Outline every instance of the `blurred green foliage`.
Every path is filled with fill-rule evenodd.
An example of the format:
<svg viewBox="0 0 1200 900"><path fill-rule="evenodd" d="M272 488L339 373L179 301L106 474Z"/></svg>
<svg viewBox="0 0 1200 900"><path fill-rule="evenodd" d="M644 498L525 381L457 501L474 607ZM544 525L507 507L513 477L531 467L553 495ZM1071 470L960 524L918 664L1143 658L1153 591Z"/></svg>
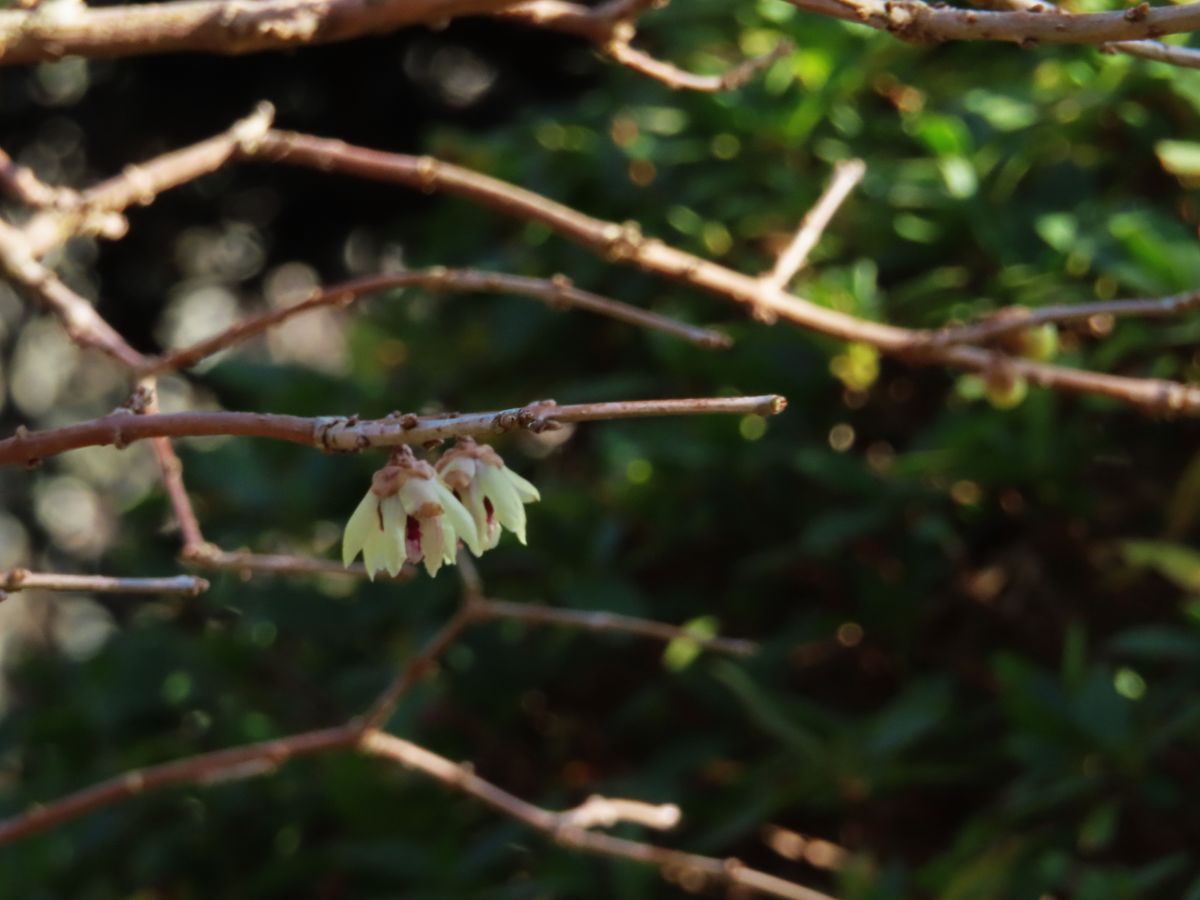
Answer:
<svg viewBox="0 0 1200 900"><path fill-rule="evenodd" d="M728 330L736 347L719 353L520 299L408 294L377 299L332 324L336 350L290 361L277 347L243 347L174 389L188 402L313 415L429 408L484 409L548 397L568 401L780 391L791 400L785 416L589 424L556 449L510 438L499 447L545 498L531 513L528 549L507 541L480 564L493 596L640 615L763 641L759 657L738 662L622 638L495 624L474 630L400 709L390 726L542 805L571 805L593 791L680 803L686 816L673 845L737 858L849 899L1200 897L1197 739L1200 735L1200 465L1193 423L1151 421L1106 400L1063 398L1035 388L1010 412L956 394L952 372L912 369L786 327L754 324L726 303L600 260L544 231L450 200L256 167L216 175L133 214L131 237L112 247L69 249L63 264L143 346L180 287L219 287L238 309L251 310L280 268L300 260L328 281L393 260L570 276L578 286ZM840 159L863 157L869 173L821 243L797 288L808 298L864 317L930 327L1003 307L1194 290L1200 279L1194 175L1200 74L1086 49L976 45L915 47L851 25L804 16L780 0L739 3L694 0L648 15L640 41L651 52L705 72L790 37L800 48L736 94L676 94L558 38L485 23L250 60L175 59L90 64L76 95L46 66L0 85L16 151L76 181L214 131L265 95L279 105L281 124L389 148L417 149L478 169L751 273L767 268ZM211 593L188 602L110 599L82 619L116 626L99 646L70 644L70 608L29 596L27 640L6 645L7 710L0 722L0 810L13 812L134 766L341 721L362 708L457 602L454 572L400 586L217 577ZM378 897L656 897L676 894L648 869L571 855L458 796L372 761L340 756L292 762L271 777L149 795L0 851L0 898ZM113 476L70 455L38 472L0 475L11 564L130 574L171 572L176 540L144 457L127 450ZM225 546L329 554L375 463L249 440L183 444L188 482L209 538ZM1119 323L1105 339L1065 332L1060 358L1086 368L1195 380L1200 318ZM17 389L22 342L37 337L35 313L8 303L5 310L6 430L100 413L121 399L117 381L82 401L65 386L44 410ZM844 846L836 871L773 851L768 824ZM81 495L112 537L74 545L53 511Z"/></svg>

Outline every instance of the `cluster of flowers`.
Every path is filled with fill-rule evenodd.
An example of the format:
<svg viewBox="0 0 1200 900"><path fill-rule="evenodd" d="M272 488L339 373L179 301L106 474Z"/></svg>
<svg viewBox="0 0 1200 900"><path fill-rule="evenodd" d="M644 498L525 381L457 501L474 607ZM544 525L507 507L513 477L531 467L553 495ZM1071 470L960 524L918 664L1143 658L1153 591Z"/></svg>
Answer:
<svg viewBox="0 0 1200 900"><path fill-rule="evenodd" d="M541 499L536 487L509 469L490 446L477 444L472 438L462 438L434 464L416 459L408 447L401 448L373 477L372 486L347 523L343 538L343 562L347 567L361 551L369 578L385 569L394 577L406 561L415 564L422 561L431 577L444 565L455 562L459 539L477 556L498 545L502 528L512 531L524 545L526 520L524 504Z"/></svg>

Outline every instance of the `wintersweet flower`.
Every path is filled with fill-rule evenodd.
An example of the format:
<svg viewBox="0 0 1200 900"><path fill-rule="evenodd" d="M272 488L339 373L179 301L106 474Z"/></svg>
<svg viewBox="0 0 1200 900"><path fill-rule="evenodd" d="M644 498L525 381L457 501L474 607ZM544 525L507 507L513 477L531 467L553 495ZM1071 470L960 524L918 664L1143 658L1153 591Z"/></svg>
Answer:
<svg viewBox="0 0 1200 900"><path fill-rule="evenodd" d="M433 577L444 564L454 564L459 538L478 556L482 551L478 530L469 512L438 477L433 466L414 457L408 448L404 448L373 476L372 486L347 522L343 539L343 562L347 567L361 551L369 578L385 568L394 577L406 561L416 564L423 560L428 573Z"/></svg>
<svg viewBox="0 0 1200 900"><path fill-rule="evenodd" d="M442 480L462 502L474 520L483 551L497 546L502 527L513 532L522 544L526 543L524 504L540 500L540 493L530 482L506 467L502 459L490 446L478 444L470 437L459 439L455 447L444 454L437 462L437 470Z"/></svg>

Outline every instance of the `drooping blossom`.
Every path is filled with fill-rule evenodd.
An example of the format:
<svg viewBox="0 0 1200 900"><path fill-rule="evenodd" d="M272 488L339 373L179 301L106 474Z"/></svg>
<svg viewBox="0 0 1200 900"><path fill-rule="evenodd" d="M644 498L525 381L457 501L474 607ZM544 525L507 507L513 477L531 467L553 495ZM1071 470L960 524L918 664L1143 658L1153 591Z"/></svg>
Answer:
<svg viewBox="0 0 1200 900"><path fill-rule="evenodd" d="M459 439L455 447L445 453L437 462L437 471L445 485L460 499L472 517L477 528L482 552L497 546L502 528L513 532L523 545L526 541L526 517L524 505L541 499L538 490L528 481L508 468L492 447L479 444L469 437Z"/></svg>
<svg viewBox="0 0 1200 900"><path fill-rule="evenodd" d="M414 564L423 561L427 572L433 577L444 564L454 564L459 538L478 556L482 551L478 529L470 513L439 478L433 466L415 458L407 447L394 454L388 465L376 472L370 489L348 520L343 536L343 562L347 567L361 551L369 578L385 568L394 577L406 561Z"/></svg>

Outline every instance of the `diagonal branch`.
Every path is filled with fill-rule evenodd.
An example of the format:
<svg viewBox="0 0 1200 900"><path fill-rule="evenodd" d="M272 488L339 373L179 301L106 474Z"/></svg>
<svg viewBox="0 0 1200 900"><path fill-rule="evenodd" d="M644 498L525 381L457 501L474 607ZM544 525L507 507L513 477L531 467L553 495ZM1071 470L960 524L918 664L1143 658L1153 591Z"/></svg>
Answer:
<svg viewBox="0 0 1200 900"><path fill-rule="evenodd" d="M207 753L155 766L132 770L54 801L0 821L0 845L42 832L99 809L131 798L145 792L181 784L209 784L223 780L267 774L290 758L341 749L350 749L360 737L359 732L348 725L302 733L284 738Z"/></svg>
<svg viewBox="0 0 1200 900"><path fill-rule="evenodd" d="M443 190L514 217L538 222L605 257L701 289L748 307L758 317L770 321L781 317L802 328L843 340L865 342L882 352L914 364L940 364L973 371L990 371L999 365L1037 385L1069 393L1092 394L1113 398L1150 412L1200 416L1200 388L1172 381L1097 373L1010 357L989 349L964 345L940 346L931 338L936 334L863 319L822 306L754 278L643 235L634 223L620 224L599 220L535 193L488 176L425 156L419 157L370 150L327 139L272 130L246 156L410 186L428 192Z"/></svg>
<svg viewBox="0 0 1200 900"><path fill-rule="evenodd" d="M436 291L506 293L526 295L557 308L577 308L684 339L703 347L726 348L731 345L728 337L716 331L691 325L618 301L575 288L566 276L557 275L549 280L475 270L436 268L368 277L313 291L307 298L288 307L269 311L242 321L209 338L148 361L141 371L148 374L190 367L205 358L307 312L328 307L345 307L368 295L414 286Z"/></svg>
<svg viewBox="0 0 1200 900"><path fill-rule="evenodd" d="M0 441L0 465L31 464L50 456L81 447L111 445L120 449L135 441L155 437L188 437L225 435L269 438L306 445L327 451L354 452L370 448L425 444L457 437L494 435L515 429L538 431L551 430L565 423L651 417L708 414L776 415L786 407L786 400L777 394L760 396L603 402L558 406L552 401L541 401L528 406L490 412L428 416L396 413L382 420L359 420L356 416L309 418L277 414L213 411L136 415L125 410L79 424L33 433L21 426L13 437Z"/></svg>
<svg viewBox="0 0 1200 900"><path fill-rule="evenodd" d="M779 256L771 272L762 277L763 283L774 289L785 289L805 265L809 255L820 239L833 217L854 188L864 177L866 169L862 160L853 159L838 163L828 184L819 199L803 218L792 240Z"/></svg>
<svg viewBox="0 0 1200 900"><path fill-rule="evenodd" d="M458 764L401 738L375 731L365 735L361 746L364 752L389 759L409 769L425 774L449 788L469 795L501 813L545 834L563 846L593 854L642 862L658 867L665 877L686 884L693 890L719 886L744 889L788 900L832 900L827 895L747 867L736 860L704 857L651 844L598 833L580 825L581 814L590 804L595 808L603 804L613 820L623 813L636 812L638 824L671 827L678 816L678 809L672 805L653 807L643 804L629 805L628 801L591 800L579 809L556 813L531 804L480 777L469 767Z"/></svg>

